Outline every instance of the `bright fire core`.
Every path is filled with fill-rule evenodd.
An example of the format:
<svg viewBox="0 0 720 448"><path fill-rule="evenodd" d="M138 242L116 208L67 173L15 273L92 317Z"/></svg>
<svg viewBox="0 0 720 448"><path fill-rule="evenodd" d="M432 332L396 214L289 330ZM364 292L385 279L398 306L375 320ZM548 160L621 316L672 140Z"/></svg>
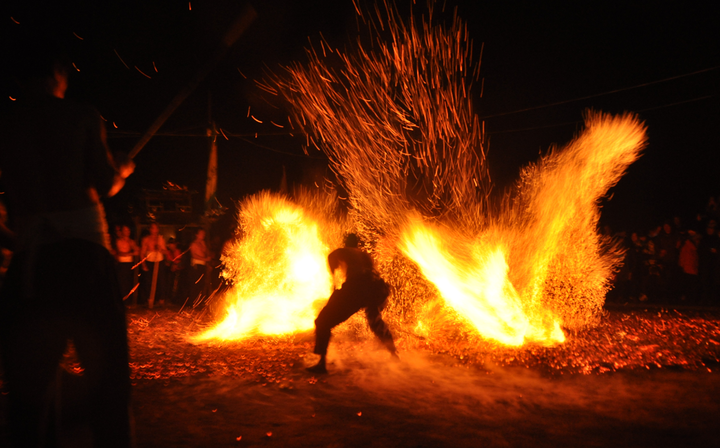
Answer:
<svg viewBox="0 0 720 448"><path fill-rule="evenodd" d="M224 256L225 270L223 274L232 280L232 286L224 299L227 304L226 317L215 327L199 336L198 340L217 339L227 340L238 339L258 334L285 334L312 329L317 312L316 301L328 297L331 290L332 279L326 267L326 258L329 248L322 238L319 225L299 206L281 196L263 193L248 199L243 203L240 218L245 235L240 241L236 242Z"/></svg>

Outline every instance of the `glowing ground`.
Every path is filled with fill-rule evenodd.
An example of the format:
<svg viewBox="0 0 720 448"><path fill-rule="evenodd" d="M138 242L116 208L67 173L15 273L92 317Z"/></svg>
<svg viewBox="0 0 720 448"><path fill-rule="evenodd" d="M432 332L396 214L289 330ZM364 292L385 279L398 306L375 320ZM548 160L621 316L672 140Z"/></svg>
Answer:
<svg viewBox="0 0 720 448"><path fill-rule="evenodd" d="M176 336L195 329L191 316L165 312L132 315L131 334L135 379L135 411L139 446L330 446L334 447L533 446L718 446L720 436L715 428L720 412L720 312L662 310L609 311L598 328L569 337L566 344L553 348L536 346L523 349L422 347L423 341L400 336L399 346L404 352L401 364L387 364L388 356L371 341L334 340L329 376L313 377L302 369L311 357L312 335L213 345L189 345Z"/></svg>
<svg viewBox="0 0 720 448"><path fill-rule="evenodd" d="M421 339L399 336L402 363L388 363L388 353L376 350L375 342L336 338L331 345L329 375L315 378L303 370L311 360L312 333L283 338L207 345L186 343L185 335L199 331L204 324L201 316L169 310L137 311L128 315L133 375L133 403L138 447L275 446L389 447L480 446L720 446L716 424L720 414L720 310L665 311L657 309L618 310L607 312L598 328L569 336L565 344L552 348L534 346L518 349L491 347L428 347ZM67 388L73 388L72 376L68 374ZM6 429L0 424L0 443ZM72 370L72 359L65 364Z"/></svg>

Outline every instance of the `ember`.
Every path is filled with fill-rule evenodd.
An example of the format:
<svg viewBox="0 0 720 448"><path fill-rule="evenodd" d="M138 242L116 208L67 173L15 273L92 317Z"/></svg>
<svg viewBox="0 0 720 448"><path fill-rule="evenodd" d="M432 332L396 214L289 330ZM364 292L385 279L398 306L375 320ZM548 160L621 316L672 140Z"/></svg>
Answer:
<svg viewBox="0 0 720 448"><path fill-rule="evenodd" d="M463 341L461 337L445 341L425 339L401 333L396 340L401 351L417 353L421 356L442 355L432 358L434 363L467 366L491 372L494 366L525 367L551 374L589 374L615 371L674 367L690 370L715 370L720 362L720 315L718 311L678 311L637 309L604 312L597 327L572 332L564 344L552 348L532 343L514 347L479 338ZM281 386L299 381L316 384L317 378L308 378L303 368L303 359L312 347L312 333L303 333L279 337L257 336L238 341L213 343L200 346L187 341L184 334L211 325L200 313L139 310L129 314L129 334L133 380L149 379L166 380L177 378L223 376L242 378L262 384ZM367 352L374 350L373 340L361 342L340 333L336 345L336 356L347 363L362 362ZM76 364L69 360L67 366L74 368Z"/></svg>

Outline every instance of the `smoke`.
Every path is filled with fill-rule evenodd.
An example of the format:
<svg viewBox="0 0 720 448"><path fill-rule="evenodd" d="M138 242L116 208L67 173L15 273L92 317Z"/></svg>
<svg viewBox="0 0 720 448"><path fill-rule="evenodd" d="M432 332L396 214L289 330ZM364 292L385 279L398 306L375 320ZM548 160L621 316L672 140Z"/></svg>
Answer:
<svg viewBox="0 0 720 448"><path fill-rule="evenodd" d="M664 409L670 402L676 413L690 412L698 406L716 410L717 404L701 391L710 379L694 376L689 378L690 373L663 371L622 372L609 375L544 375L535 370L516 367L508 368L486 364L482 367L461 365L454 357L433 355L423 351L401 352L401 362L390 361L388 352L376 350L369 344L348 348L345 342L332 346L328 357L330 373L326 380L329 399L351 402L363 395L367 407L388 406L418 418L431 417L437 425L457 426L470 423L490 427L501 427L507 424L544 427L545 431L555 427L558 433L567 433L567 424L595 426L602 420L610 427L625 427L641 424L645 427L659 427L676 424ZM685 398L686 388L694 389L692 403Z"/></svg>

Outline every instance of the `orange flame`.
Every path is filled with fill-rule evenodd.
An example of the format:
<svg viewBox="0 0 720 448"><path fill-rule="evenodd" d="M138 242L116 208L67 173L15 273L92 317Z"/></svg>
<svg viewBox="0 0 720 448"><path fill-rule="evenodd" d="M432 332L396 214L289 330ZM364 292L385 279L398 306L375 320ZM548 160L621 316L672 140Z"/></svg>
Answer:
<svg viewBox="0 0 720 448"><path fill-rule="evenodd" d="M273 195L265 192L248 198L241 204L240 221L245 236L234 244L224 256L225 269L223 275L234 282L225 299L227 305L224 318L216 325L195 338L196 342L211 339L229 340L239 339L258 334L285 334L312 329L317 312L316 300L327 299L331 291L332 279L328 271L326 258L329 251L329 243L337 233L332 224L322 223L313 213L313 205L328 206L317 199L312 199L305 195L311 203L305 208L280 195Z"/></svg>
<svg viewBox="0 0 720 448"><path fill-rule="evenodd" d="M436 286L446 303L473 325L481 335L508 345L521 345L527 340L549 344L565 341L560 325L572 328L590 324L602 307L609 277L619 260L619 252L602 241L596 233L598 214L597 202L620 178L629 164L636 160L645 142L644 128L634 116L614 117L590 114L585 132L562 151L552 153L537 164L526 169L514 195L496 219L480 234L464 237L446 228L430 227L418 218L411 219L402 236L401 250L419 266L424 276ZM419 323L425 332L429 331L421 316Z"/></svg>
<svg viewBox="0 0 720 448"><path fill-rule="evenodd" d="M376 14L391 38L383 41L376 26L372 50L365 50L359 41L356 53L308 51L309 64L287 67L288 79L275 78L260 87L283 95L291 104L294 122L325 152L349 195L351 223L373 250L380 272L394 286L387 321L428 338L442 337L446 329L471 327L476 334L515 347L529 341L550 345L566 340L561 328L577 329L597 323L610 276L620 261L621 251L597 235L598 201L636 159L646 140L643 125L633 116L588 115L586 131L561 151L555 151L523 170L516 187L494 208L489 200L491 185L487 169L480 126L469 98L472 75L472 44L461 21L456 16L449 29L429 23L401 23L394 8L385 3L384 18L378 8ZM200 337L235 338L257 333L285 333L312 328L313 302L329 294L332 280L325 268L325 257L333 245L324 243L320 235L340 235L341 223L330 224L334 215L328 208L310 220L302 219L304 209L268 195L245 202L240 222L247 235L226 258L228 278L239 279L230 295L226 320ZM334 232L317 232L320 223Z"/></svg>

